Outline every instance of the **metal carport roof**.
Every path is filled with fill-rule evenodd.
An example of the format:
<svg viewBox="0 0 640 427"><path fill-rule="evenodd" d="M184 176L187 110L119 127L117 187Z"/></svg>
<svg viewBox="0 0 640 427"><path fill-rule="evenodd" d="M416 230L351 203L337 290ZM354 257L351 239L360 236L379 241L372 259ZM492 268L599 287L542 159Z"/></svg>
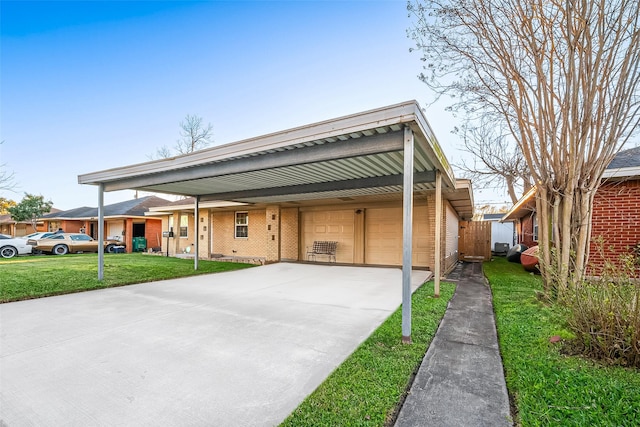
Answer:
<svg viewBox="0 0 640 427"><path fill-rule="evenodd" d="M412 207L414 193L436 190L436 212L443 205L438 200L444 195L463 218L471 218L473 211L473 199L470 181L457 181L447 160L419 105L415 100L398 104L214 147L175 157L85 174L77 176L79 184L99 185L99 202L102 203L103 191L131 189L196 197L196 212L199 202L216 200L249 203L283 203L314 199L341 198L394 195L403 197L404 202L405 238L410 238ZM403 253L403 291L410 280L411 259ZM439 262L435 263L436 288L439 282ZM439 221L436 221L436 240L439 239ZM436 260L440 245L436 245Z"/></svg>

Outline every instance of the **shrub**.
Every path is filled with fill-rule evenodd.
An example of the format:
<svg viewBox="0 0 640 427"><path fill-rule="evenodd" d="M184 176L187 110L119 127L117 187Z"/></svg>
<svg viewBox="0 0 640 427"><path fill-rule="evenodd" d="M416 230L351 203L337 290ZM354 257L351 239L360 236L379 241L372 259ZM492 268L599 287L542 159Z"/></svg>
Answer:
<svg viewBox="0 0 640 427"><path fill-rule="evenodd" d="M640 367L640 282L636 279L638 271L637 257L632 254L622 256L619 263L606 262L601 277L592 279L584 283L571 286L564 300L570 311L569 326L577 338L577 349L588 356L619 365Z"/></svg>

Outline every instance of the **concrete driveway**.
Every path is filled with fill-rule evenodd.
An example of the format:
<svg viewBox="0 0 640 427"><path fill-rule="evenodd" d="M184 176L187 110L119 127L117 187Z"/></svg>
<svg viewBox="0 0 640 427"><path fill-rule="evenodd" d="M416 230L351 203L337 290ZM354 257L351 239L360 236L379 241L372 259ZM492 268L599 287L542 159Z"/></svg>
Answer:
<svg viewBox="0 0 640 427"><path fill-rule="evenodd" d="M281 263L238 271L122 287L0 305L0 426L159 426L276 426L343 361L401 303L401 269ZM415 271L412 278L414 290L426 279L427 272Z"/></svg>

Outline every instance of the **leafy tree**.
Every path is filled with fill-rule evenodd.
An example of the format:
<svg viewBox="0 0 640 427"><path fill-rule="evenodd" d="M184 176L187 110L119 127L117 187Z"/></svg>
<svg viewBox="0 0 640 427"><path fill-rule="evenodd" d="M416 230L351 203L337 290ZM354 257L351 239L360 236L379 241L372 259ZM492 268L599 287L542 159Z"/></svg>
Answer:
<svg viewBox="0 0 640 427"><path fill-rule="evenodd" d="M16 206L17 203L13 200L2 197L0 197L0 214L7 214L9 213L8 208L15 206Z"/></svg>
<svg viewBox="0 0 640 427"><path fill-rule="evenodd" d="M43 195L36 196L25 192L25 196L17 205L7 208L12 218L16 221L30 221L34 231L34 233L37 229L37 219L50 211L53 204L51 201L45 201Z"/></svg>
<svg viewBox="0 0 640 427"><path fill-rule="evenodd" d="M640 3L636 0L596 0L592 1L556 0L416 0L407 5L416 23L408 32L414 40L425 64L421 79L440 96L448 94L454 97L452 108L474 121L479 119L504 125L522 153L537 189L536 200L542 261L541 268L547 296L552 297L562 294L571 280L582 281L588 256L593 196L600 185L603 170L638 128L640 119Z"/></svg>
<svg viewBox="0 0 640 427"><path fill-rule="evenodd" d="M169 158L178 155L186 154L208 147L213 141L213 127L210 122L205 126L201 117L193 115L187 115L184 120L180 122L180 139L176 140L176 144L172 149L165 145L157 149L155 155L149 156L152 158Z"/></svg>

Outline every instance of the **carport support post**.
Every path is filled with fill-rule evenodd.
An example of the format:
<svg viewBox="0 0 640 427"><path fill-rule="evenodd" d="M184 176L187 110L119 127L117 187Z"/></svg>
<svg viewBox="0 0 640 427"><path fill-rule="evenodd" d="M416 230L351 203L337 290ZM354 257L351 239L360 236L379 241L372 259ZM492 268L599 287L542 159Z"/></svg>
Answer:
<svg viewBox="0 0 640 427"><path fill-rule="evenodd" d="M194 220L195 235L194 238L195 242L194 243L194 270L198 270L199 252L199 208L200 196L195 196Z"/></svg>
<svg viewBox="0 0 640 427"><path fill-rule="evenodd" d="M412 259L413 188L414 144L413 132L409 126L405 126L404 131L404 144L403 199L403 253L402 276L402 342L407 344L411 343L411 283Z"/></svg>
<svg viewBox="0 0 640 427"><path fill-rule="evenodd" d="M98 186L98 250L98 280L102 281L104 277L104 237L104 184L100 183Z"/></svg>
<svg viewBox="0 0 640 427"><path fill-rule="evenodd" d="M435 248L434 255L435 259L434 268L434 297L439 299L440 293L441 258L441 237L442 215L443 215L442 208L442 175L439 169L436 173L436 186L435 215L436 219L435 228Z"/></svg>

